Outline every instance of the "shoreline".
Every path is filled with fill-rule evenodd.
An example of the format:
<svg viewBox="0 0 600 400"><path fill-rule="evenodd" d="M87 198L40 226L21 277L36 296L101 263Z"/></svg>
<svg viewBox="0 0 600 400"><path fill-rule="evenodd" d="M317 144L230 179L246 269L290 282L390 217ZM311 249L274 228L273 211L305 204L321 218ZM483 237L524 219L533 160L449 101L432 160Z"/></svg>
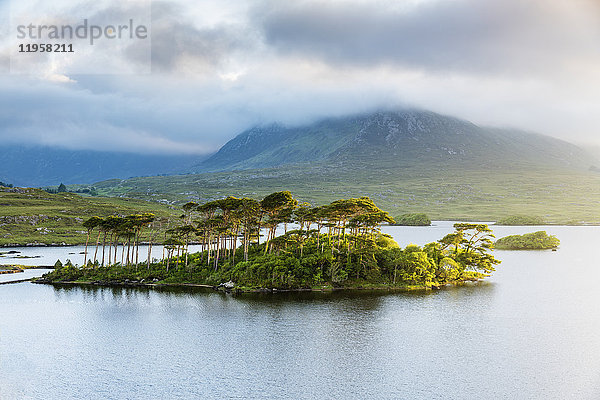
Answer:
<svg viewBox="0 0 600 400"><path fill-rule="evenodd" d="M12 281L0 282L0 285L14 284L19 283L27 282L31 282L34 278L27 278L29 279L24 279Z"/></svg>
<svg viewBox="0 0 600 400"><path fill-rule="evenodd" d="M237 287L227 288L222 285L216 285L188 283L150 283L131 281L61 281L57 282L49 281L39 278L33 278L30 283L57 286L65 285L70 286L118 287L125 287L129 288L142 287L154 289L167 288L196 288L211 289L216 292L233 294L254 293L283 293L306 292L328 292L341 291L362 290L403 292L440 290L445 288L477 283L484 281L481 279L474 281L467 281L455 284L448 284L430 287L422 286L367 286L345 287L324 286L320 288L300 288L290 289L268 288L251 288Z"/></svg>

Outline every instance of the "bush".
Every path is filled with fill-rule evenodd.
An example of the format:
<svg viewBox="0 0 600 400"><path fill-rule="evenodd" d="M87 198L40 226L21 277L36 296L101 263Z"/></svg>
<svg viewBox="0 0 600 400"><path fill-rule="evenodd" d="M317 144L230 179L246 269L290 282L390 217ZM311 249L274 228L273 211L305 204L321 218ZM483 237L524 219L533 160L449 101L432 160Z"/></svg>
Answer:
<svg viewBox="0 0 600 400"><path fill-rule="evenodd" d="M395 218L395 225L404 226L430 226L431 222L430 218L424 213L408 213L402 215L399 217Z"/></svg>
<svg viewBox="0 0 600 400"><path fill-rule="evenodd" d="M496 241L495 246L497 249L508 250L532 250L555 249L560 245L560 240L553 235L549 235L544 231L539 231L522 235L511 235L500 239Z"/></svg>
<svg viewBox="0 0 600 400"><path fill-rule="evenodd" d="M538 216L516 215L503 218L496 222L496 226L497 225L521 226L526 225L544 225L545 222L543 218Z"/></svg>

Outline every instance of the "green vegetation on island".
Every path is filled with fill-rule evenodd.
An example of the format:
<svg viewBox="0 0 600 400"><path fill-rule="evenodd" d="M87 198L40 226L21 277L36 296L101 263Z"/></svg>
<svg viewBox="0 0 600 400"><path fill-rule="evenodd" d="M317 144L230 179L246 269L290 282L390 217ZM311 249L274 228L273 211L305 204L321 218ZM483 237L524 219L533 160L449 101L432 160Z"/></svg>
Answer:
<svg viewBox="0 0 600 400"><path fill-rule="evenodd" d="M297 201L288 190L269 194L260 201L254 199L229 197L201 204L190 202L184 205L180 226L168 229L162 259L139 263L136 245L142 230L152 229L152 215L134 215L120 219L93 217L84 222L90 236L95 238L94 253L83 267L57 264L57 269L43 277L40 282L82 282L104 284L144 284L148 283L218 285L225 284L240 290L276 289L373 288L428 288L482 279L490 274L499 262L489 252L493 247L491 230L484 224L455 223L455 231L438 241L424 246L410 245L402 250L390 236L380 233L380 223L394 222L387 212L380 209L367 197L338 200L327 205L314 207ZM203 246L200 252L189 254L187 248L192 239ZM294 229L288 229L290 223L295 223Z"/></svg>
<svg viewBox="0 0 600 400"><path fill-rule="evenodd" d="M560 244L560 240L553 235L548 235L546 231L539 231L521 235L511 235L498 239L495 243L495 248L503 250L533 250L556 249Z"/></svg>
<svg viewBox="0 0 600 400"><path fill-rule="evenodd" d="M4 274L19 273L23 272L23 268L18 267L20 266L10 265L0 265L0 274Z"/></svg>
<svg viewBox="0 0 600 400"><path fill-rule="evenodd" d="M431 219L424 213L406 213L408 214L403 214L395 219L394 225L403 226L431 226Z"/></svg>
<svg viewBox="0 0 600 400"><path fill-rule="evenodd" d="M503 218L496 222L496 225L517 226L542 225L546 224L542 217L529 215L513 215L509 216Z"/></svg>
<svg viewBox="0 0 600 400"><path fill-rule="evenodd" d="M0 274L6 274L21 273L28 269L46 268L47 267L42 267L27 265L16 264L10 263L12 264L0 264Z"/></svg>

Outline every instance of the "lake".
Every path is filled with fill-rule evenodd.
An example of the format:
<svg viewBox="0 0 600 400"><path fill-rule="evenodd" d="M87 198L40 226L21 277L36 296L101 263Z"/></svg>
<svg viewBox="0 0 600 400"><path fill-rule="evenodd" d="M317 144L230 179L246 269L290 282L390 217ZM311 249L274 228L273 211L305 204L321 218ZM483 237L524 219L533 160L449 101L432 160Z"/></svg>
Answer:
<svg viewBox="0 0 600 400"><path fill-rule="evenodd" d="M85 246L59 246L55 247L49 246L32 246L24 247L0 247L0 265L5 264L16 264L30 266L53 266L59 259L63 264L68 260L77 265L84 265ZM162 259L163 246L153 245L151 251L151 257L158 260ZM147 259L148 249L148 245L139 245L139 261L142 262ZM88 257L93 260L95 252L95 243L91 243L88 248ZM189 245L189 252L200 251L201 246L197 245ZM97 254L98 261L102 260L102 247L100 244ZM117 256L120 261L123 248L119 245ZM108 258L108 246L106 246L105 251L106 261ZM125 258L127 253L125 249Z"/></svg>
<svg viewBox="0 0 600 400"><path fill-rule="evenodd" d="M493 227L497 237L543 229L562 240L559 251L494 251L503 262L486 282L436 291L403 293L373 292L296 293L228 295L207 290L126 288L58 287L25 283L0 286L0 399L16 399L281 398L364 399L600 399L600 299L597 286L600 270L595 251L600 239L600 227ZM402 246L436 240L452 230L451 223L438 222L432 227L384 227ZM36 250L68 253L69 248Z"/></svg>

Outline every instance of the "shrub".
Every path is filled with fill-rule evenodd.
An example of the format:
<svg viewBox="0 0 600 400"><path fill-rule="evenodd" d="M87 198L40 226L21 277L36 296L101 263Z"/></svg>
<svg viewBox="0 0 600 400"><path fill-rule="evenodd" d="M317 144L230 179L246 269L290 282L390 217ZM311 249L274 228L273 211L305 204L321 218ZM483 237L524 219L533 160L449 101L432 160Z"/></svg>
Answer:
<svg viewBox="0 0 600 400"><path fill-rule="evenodd" d="M495 224L498 225L521 226L524 225L543 225L545 222L543 218L538 216L518 215L513 215L501 219Z"/></svg>
<svg viewBox="0 0 600 400"><path fill-rule="evenodd" d="M553 235L549 235L544 231L539 231L522 235L512 235L504 237L496 241L495 246L497 249L508 250L533 250L554 249L558 247L561 241Z"/></svg>
<svg viewBox="0 0 600 400"><path fill-rule="evenodd" d="M407 213L395 218L395 225L404 226L430 226L431 222L430 218L424 213Z"/></svg>

